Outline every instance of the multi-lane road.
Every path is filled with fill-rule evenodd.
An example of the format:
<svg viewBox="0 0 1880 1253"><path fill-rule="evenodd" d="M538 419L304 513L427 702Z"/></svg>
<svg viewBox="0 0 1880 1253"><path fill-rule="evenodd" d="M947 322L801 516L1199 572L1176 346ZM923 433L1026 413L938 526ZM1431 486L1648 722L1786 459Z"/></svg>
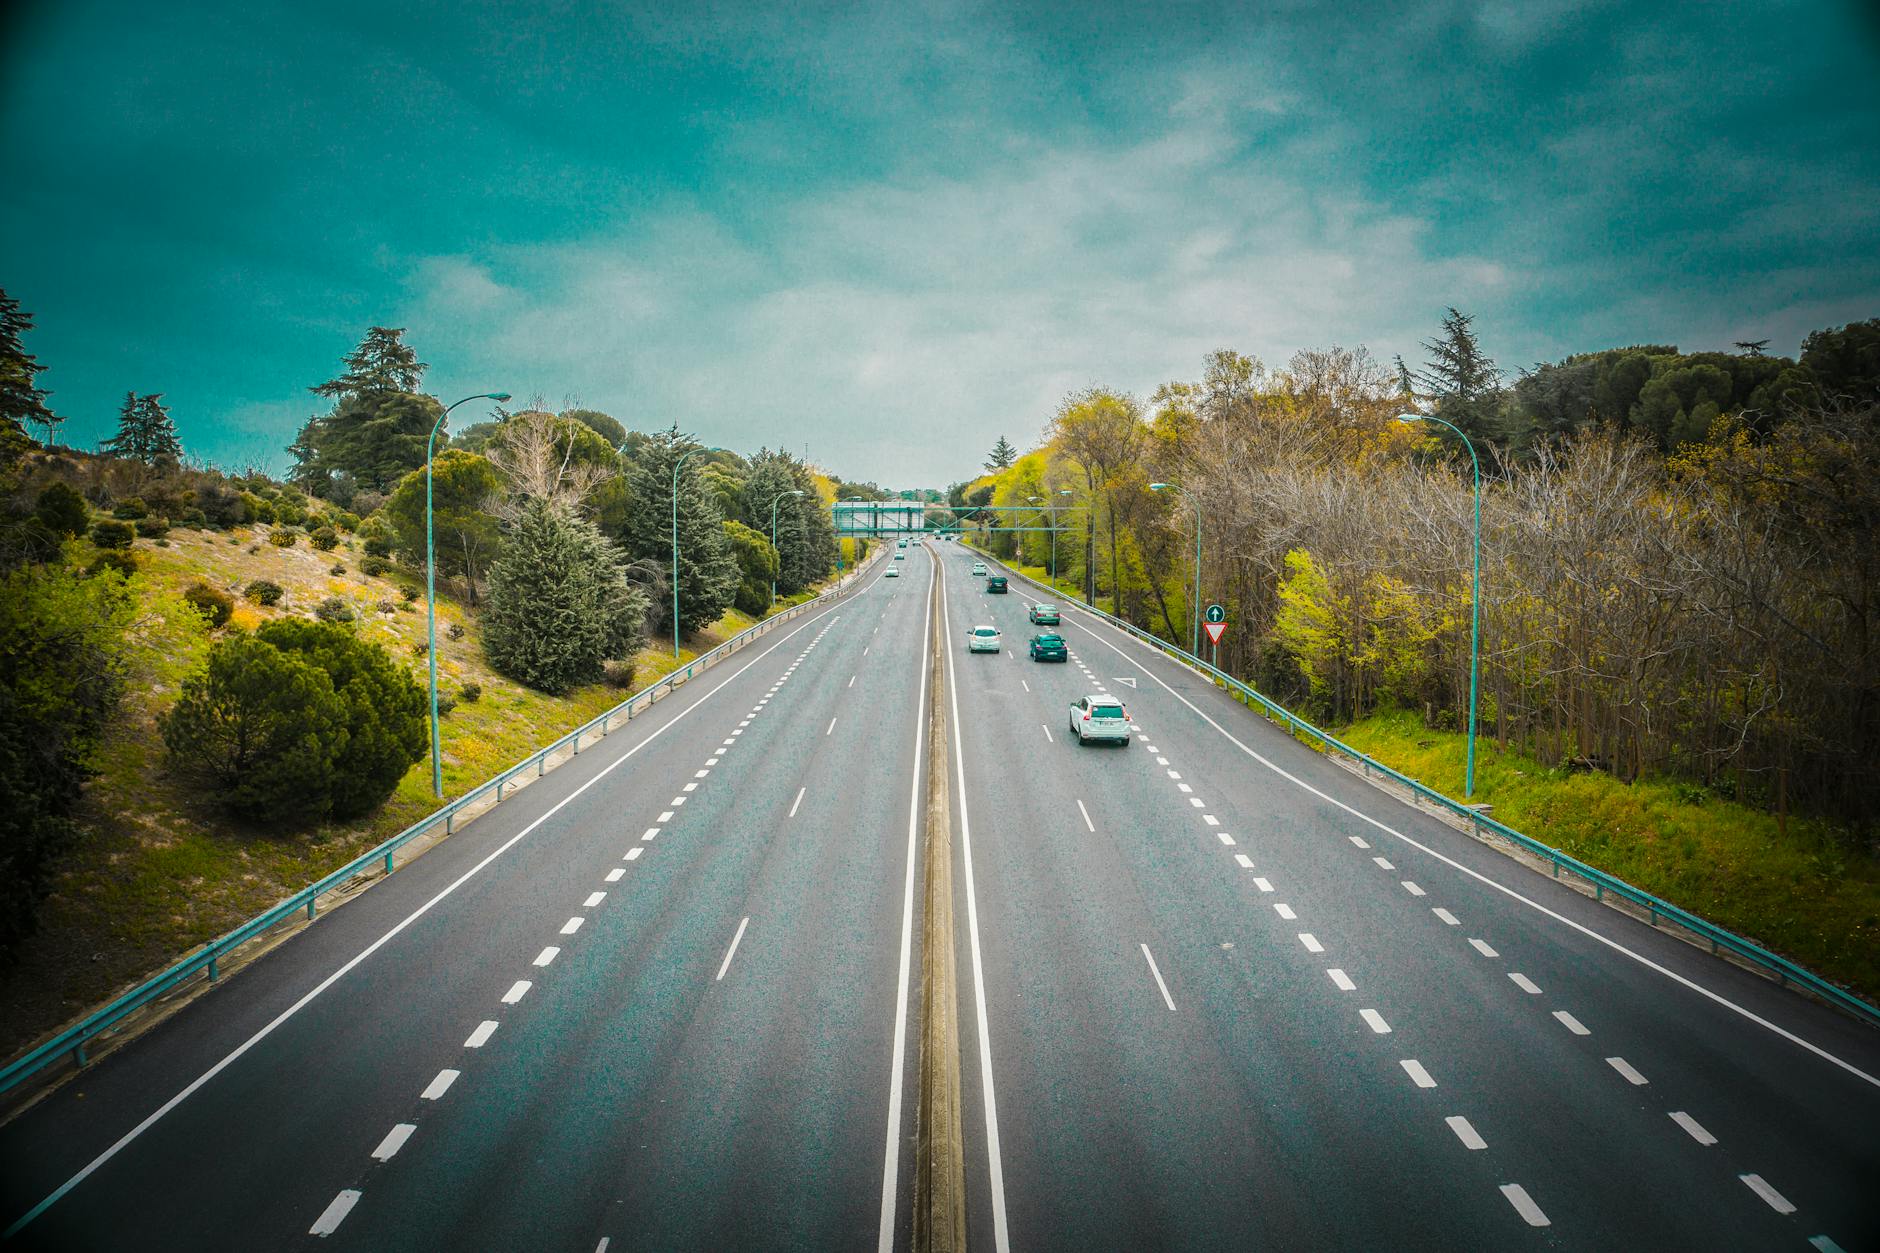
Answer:
<svg viewBox="0 0 1880 1253"><path fill-rule="evenodd" d="M968 1213L975 1248L1274 1247L1869 1248L1880 1238L1880 1045L1872 1032L1561 887L1390 798L1295 743L1177 665L1086 615L1066 612L1067 665L1028 661L1025 584L991 597L958 544L911 547L896 580L880 576L722 664L0 1128L0 1205L18 1248L905 1248L916 1109L928 632L937 618L945 645ZM1069 703L1091 691L1121 698L1138 728L1129 747L1081 747L1067 736ZM968 655L963 636L979 622L1002 629L1005 651Z"/></svg>

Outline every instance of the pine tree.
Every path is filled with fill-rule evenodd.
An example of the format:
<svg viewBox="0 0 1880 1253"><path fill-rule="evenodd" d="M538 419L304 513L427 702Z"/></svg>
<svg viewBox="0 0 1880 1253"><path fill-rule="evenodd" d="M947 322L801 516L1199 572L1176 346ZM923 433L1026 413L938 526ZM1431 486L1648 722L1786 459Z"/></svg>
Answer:
<svg viewBox="0 0 1880 1253"><path fill-rule="evenodd" d="M833 524L821 500L810 468L784 451L765 448L750 459L738 510L741 519L768 539L771 535L771 503L776 500L776 544L780 566L778 584L780 594L791 595L810 586L833 570L836 554ZM799 496L787 494L793 491L804 493Z"/></svg>
<svg viewBox="0 0 1880 1253"><path fill-rule="evenodd" d="M592 523L561 504L542 498L524 499L506 534L504 552L490 569L488 605L481 618L484 649L494 669L553 695L600 677L606 660L627 656L639 646L647 602L644 594L627 582L618 552Z"/></svg>
<svg viewBox="0 0 1880 1253"><path fill-rule="evenodd" d="M315 394L332 398L335 406L328 414L311 417L288 448L296 463L288 478L313 494L336 499L360 488L386 493L408 472L424 464L427 439L442 410L436 399L417 393L426 365L416 359L415 350L402 341L403 328L371 327L358 347L347 356L343 374L311 389Z"/></svg>
<svg viewBox="0 0 1880 1253"><path fill-rule="evenodd" d="M140 395L128 393L119 413L118 434L103 444L103 450L111 455L140 461L153 466L165 460L174 461L181 459L182 449L173 422L159 394Z"/></svg>
<svg viewBox="0 0 1880 1253"><path fill-rule="evenodd" d="M48 443L58 420L45 403L48 393L36 385L36 377L44 368L23 346L23 334L34 327L33 315L21 311L19 302L0 289L0 465L9 462L31 443L24 426L28 421L46 427Z"/></svg>
<svg viewBox="0 0 1880 1253"><path fill-rule="evenodd" d="M677 480L679 606L682 631L696 631L716 621L734 601L741 575L722 525L723 519L699 469L700 455L686 460ZM700 446L675 428L650 436L640 448L630 471L624 521L624 542L630 558L660 572L665 580L672 579L673 466ZM649 622L658 627L671 629L671 585L668 581L652 605Z"/></svg>
<svg viewBox="0 0 1880 1253"><path fill-rule="evenodd" d="M1001 433L984 465L987 470L994 472L1010 467L1018 457L1017 449L1008 442Z"/></svg>
<svg viewBox="0 0 1880 1253"><path fill-rule="evenodd" d="M1423 344L1433 357L1416 378L1436 400L1438 415L1452 422L1473 439L1491 439L1501 435L1500 411L1502 406L1501 374L1493 361L1482 351L1472 326L1473 318L1451 307L1443 320L1443 331L1438 337Z"/></svg>
<svg viewBox="0 0 1880 1253"><path fill-rule="evenodd" d="M394 392L416 393L428 364L417 361L415 350L401 340L405 329L374 326L369 328L363 340L345 359L346 371L338 377L311 388L314 394L336 399L352 396Z"/></svg>

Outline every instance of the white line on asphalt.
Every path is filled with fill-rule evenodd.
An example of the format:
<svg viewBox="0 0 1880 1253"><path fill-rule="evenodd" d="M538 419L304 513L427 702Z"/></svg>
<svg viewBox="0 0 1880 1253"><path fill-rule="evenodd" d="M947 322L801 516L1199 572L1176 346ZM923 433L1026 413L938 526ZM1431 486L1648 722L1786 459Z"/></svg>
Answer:
<svg viewBox="0 0 1880 1253"><path fill-rule="evenodd" d="M1265 878L1256 876L1254 882L1257 888L1263 893L1269 893L1274 891L1272 884Z"/></svg>
<svg viewBox="0 0 1880 1253"><path fill-rule="evenodd" d="M793 802L788 814L789 818L794 816L806 792L806 786L799 789L799 792Z"/></svg>
<svg viewBox="0 0 1880 1253"><path fill-rule="evenodd" d="M1623 1077L1634 1086L1645 1086L1649 1081L1639 1071L1621 1057L1610 1057L1605 1060Z"/></svg>
<svg viewBox="0 0 1880 1253"><path fill-rule="evenodd" d="M455 1069L441 1069L428 1086L422 1091L420 1099L434 1101L439 1099L444 1095L459 1076L461 1072Z"/></svg>
<svg viewBox="0 0 1880 1253"><path fill-rule="evenodd" d="M1192 787L1185 783L1178 783L1178 790L1185 794L1192 793Z"/></svg>
<svg viewBox="0 0 1880 1253"><path fill-rule="evenodd" d="M1429 1074L1423 1065L1417 1059L1404 1059L1399 1063L1418 1087L1426 1089L1437 1087L1436 1081Z"/></svg>
<svg viewBox="0 0 1880 1253"><path fill-rule="evenodd" d="M1189 797L1189 803L1196 808L1205 808L1205 802L1201 799L1197 797Z"/></svg>
<svg viewBox="0 0 1880 1253"><path fill-rule="evenodd" d="M671 821L674 816L674 811L664 811L659 815L658 822L663 823Z"/></svg>
<svg viewBox="0 0 1880 1253"><path fill-rule="evenodd" d="M1434 907L1432 912L1447 925L1454 926L1459 925L1459 921L1451 912L1444 908L1440 907Z"/></svg>
<svg viewBox="0 0 1880 1253"><path fill-rule="evenodd" d="M1819 1253L1844 1253L1840 1246L1827 1235L1818 1235L1809 1239L1808 1243Z"/></svg>
<svg viewBox="0 0 1880 1253"><path fill-rule="evenodd" d="M610 870L605 877L604 881L611 883L619 881L624 875L624 869L616 867Z"/></svg>
<svg viewBox="0 0 1880 1253"><path fill-rule="evenodd" d="M708 759L706 763L706 767L715 767L721 760L723 749L717 750L716 754Z"/></svg>
<svg viewBox="0 0 1880 1253"><path fill-rule="evenodd" d="M1286 903L1276 903L1274 907L1280 918L1291 921L1296 919L1296 914L1292 908Z"/></svg>
<svg viewBox="0 0 1880 1253"><path fill-rule="evenodd" d="M573 916L561 927L560 934L565 935L571 935L577 932L584 923L585 919L580 916Z"/></svg>
<svg viewBox="0 0 1880 1253"><path fill-rule="evenodd" d="M862 656L866 656L869 651L869 647L865 645Z"/></svg>
<svg viewBox="0 0 1880 1253"><path fill-rule="evenodd" d="M603 1236L599 1241L593 1253L605 1253L609 1246L610 1238Z"/></svg>
<svg viewBox="0 0 1880 1253"><path fill-rule="evenodd" d="M1564 1011L1554 1011L1553 1016L1565 1026L1568 1030L1577 1035L1590 1035L1590 1030L1581 1024L1579 1020L1572 1014Z"/></svg>
<svg viewBox="0 0 1880 1253"><path fill-rule="evenodd" d="M561 950L557 947L551 946L544 948L534 960L533 965L537 967L546 967L556 958Z"/></svg>
<svg viewBox="0 0 1880 1253"><path fill-rule="evenodd" d="M1146 943L1142 943L1140 947L1168 1009L1173 1012L1176 1008L1165 982Z"/></svg>
<svg viewBox="0 0 1880 1253"><path fill-rule="evenodd" d="M1684 1111L1674 1111L1669 1115L1673 1121L1702 1146L1711 1146L1718 1142L1715 1136Z"/></svg>
<svg viewBox="0 0 1880 1253"><path fill-rule="evenodd" d="M668 803L675 809L681 807L686 803L689 798L683 794L675 797Z"/></svg>
<svg viewBox="0 0 1880 1253"><path fill-rule="evenodd" d="M1089 832L1094 833L1095 828L1086 807L1081 799L1077 799L1076 804Z"/></svg>
<svg viewBox="0 0 1880 1253"><path fill-rule="evenodd" d="M736 740L728 737L722 741L720 748L722 753L722 749L734 746Z"/></svg>
<svg viewBox="0 0 1880 1253"><path fill-rule="evenodd" d="M657 826L653 826L646 829L641 838L642 841L650 841L656 838L661 832L661 828Z"/></svg>
<svg viewBox="0 0 1880 1253"><path fill-rule="evenodd" d="M853 688L857 676L852 675L846 687Z"/></svg>
<svg viewBox="0 0 1880 1253"><path fill-rule="evenodd" d="M1445 1122L1469 1150L1484 1150L1487 1146L1485 1141L1472 1126L1465 1116L1446 1116Z"/></svg>
<svg viewBox="0 0 1880 1253"><path fill-rule="evenodd" d="M1522 973L1512 972L1508 976L1517 986L1530 995L1537 995L1541 993L1541 989Z"/></svg>
<svg viewBox="0 0 1880 1253"><path fill-rule="evenodd" d="M1203 814L1203 821L1210 826L1220 826L1219 819L1213 815L1207 814Z"/></svg>
<svg viewBox="0 0 1880 1253"><path fill-rule="evenodd" d="M1312 933L1299 933L1297 938L1308 951L1316 954L1325 951L1323 946Z"/></svg>
<svg viewBox="0 0 1880 1253"><path fill-rule="evenodd" d="M1157 756L1157 763L1164 766L1168 765L1168 759L1165 757ZM1152 753L1157 751L1153 748L1147 749Z"/></svg>
<svg viewBox="0 0 1880 1253"><path fill-rule="evenodd" d="M1796 1207L1758 1174L1744 1174L1739 1176L1740 1180L1773 1209L1780 1214L1795 1213Z"/></svg>
<svg viewBox="0 0 1880 1253"><path fill-rule="evenodd" d="M1406 880L1401 882L1401 886L1413 896L1421 897L1427 894L1416 882Z"/></svg>
<svg viewBox="0 0 1880 1253"><path fill-rule="evenodd" d="M1327 969L1327 974L1338 988L1342 991L1350 991L1355 990L1355 984L1343 969Z"/></svg>
<svg viewBox="0 0 1880 1253"><path fill-rule="evenodd" d="M1216 834L1223 845L1231 847L1235 846L1236 842L1231 835L1225 832L1217 832Z"/></svg>
<svg viewBox="0 0 1880 1253"><path fill-rule="evenodd" d="M1395 869L1394 865L1388 860L1380 855L1372 859L1379 868L1389 871Z"/></svg>
<svg viewBox="0 0 1880 1253"><path fill-rule="evenodd" d="M1234 856L1238 864L1244 869L1252 869L1254 865L1252 859L1243 853L1236 853Z"/></svg>
<svg viewBox="0 0 1880 1253"><path fill-rule="evenodd" d="M1168 777L1173 780L1180 780L1182 777L1180 773L1172 769L1166 771Z"/></svg>
<svg viewBox="0 0 1880 1253"><path fill-rule="evenodd" d="M381 1162L387 1161L395 1155L416 1130L415 1124L401 1123L394 1126L371 1153L372 1158Z"/></svg>
<svg viewBox="0 0 1880 1253"><path fill-rule="evenodd" d="M629 849L624 857L625 860L631 861L635 860L643 853L644 849L638 845Z"/></svg>
<svg viewBox="0 0 1880 1253"><path fill-rule="evenodd" d="M837 717L832 717L831 721L828 726L825 732L826 737L831 735L838 719Z"/></svg>
<svg viewBox="0 0 1880 1253"><path fill-rule="evenodd" d="M1517 1184L1501 1185L1500 1190L1519 1214L1530 1226L1545 1227L1550 1225L1550 1221L1521 1185Z"/></svg>
<svg viewBox="0 0 1880 1253"><path fill-rule="evenodd" d="M698 770L695 774L695 779L707 777L710 772L708 768Z"/></svg>
<svg viewBox="0 0 1880 1253"><path fill-rule="evenodd" d="M1025 691L1029 693L1030 689L1027 681L1021 679L1021 684Z"/></svg>
<svg viewBox="0 0 1880 1253"><path fill-rule="evenodd" d="M1054 737L1053 737L1048 724L1040 723L1041 727L1046 735L1048 742L1054 742Z"/></svg>
<svg viewBox="0 0 1880 1253"><path fill-rule="evenodd" d="M1360 1015L1371 1029L1378 1034L1387 1034L1391 1032L1389 1025L1375 1009L1368 1008L1360 1010Z"/></svg>
<svg viewBox="0 0 1880 1253"><path fill-rule="evenodd" d="M525 980L516 980L501 998L504 1004L514 1005L520 1001L532 987L532 982Z"/></svg>
<svg viewBox="0 0 1880 1253"><path fill-rule="evenodd" d="M1148 752L1152 754L1159 754L1160 750L1152 745L1145 745ZM1166 759L1158 756L1158 761L1162 764L1167 765Z"/></svg>
<svg viewBox="0 0 1880 1253"><path fill-rule="evenodd" d="M339 1192L322 1213L310 1229L309 1234L314 1236L325 1237L333 1234L361 1197L362 1193L357 1190L347 1189Z"/></svg>
<svg viewBox="0 0 1880 1253"><path fill-rule="evenodd" d="M605 891L594 891L584 902L584 908L594 908L603 902L606 896Z"/></svg>
<svg viewBox="0 0 1880 1253"><path fill-rule="evenodd" d="M695 790L698 785L696 781L683 784L683 791L689 793Z"/></svg>
<svg viewBox="0 0 1880 1253"><path fill-rule="evenodd" d="M1350 841L1356 846L1361 849L1370 849L1370 844L1361 837L1353 835L1349 837Z"/></svg>
<svg viewBox="0 0 1880 1253"><path fill-rule="evenodd" d="M491 1020L484 1020L465 1041L464 1048L480 1048L488 1041L498 1028L498 1022Z"/></svg>
<svg viewBox="0 0 1880 1253"><path fill-rule="evenodd" d="M1471 937L1468 942L1482 955L1489 958L1495 958L1499 956L1498 952L1484 941L1478 938Z"/></svg>
<svg viewBox="0 0 1880 1253"><path fill-rule="evenodd" d="M726 953L714 981L721 981L724 977L736 952L749 920L747 915L741 921Z"/></svg>

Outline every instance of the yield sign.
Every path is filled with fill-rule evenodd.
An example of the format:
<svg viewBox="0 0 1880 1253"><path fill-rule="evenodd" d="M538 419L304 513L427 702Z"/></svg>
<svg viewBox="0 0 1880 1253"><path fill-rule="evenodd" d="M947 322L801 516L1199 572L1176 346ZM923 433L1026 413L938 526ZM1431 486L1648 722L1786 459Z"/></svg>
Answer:
<svg viewBox="0 0 1880 1253"><path fill-rule="evenodd" d="M1112 681L1119 683L1126 684L1133 689L1137 687L1137 682L1134 677L1120 676L1115 676Z"/></svg>
<svg viewBox="0 0 1880 1253"><path fill-rule="evenodd" d="M1212 645L1218 645L1226 631L1226 624L1222 622L1205 622L1203 628Z"/></svg>

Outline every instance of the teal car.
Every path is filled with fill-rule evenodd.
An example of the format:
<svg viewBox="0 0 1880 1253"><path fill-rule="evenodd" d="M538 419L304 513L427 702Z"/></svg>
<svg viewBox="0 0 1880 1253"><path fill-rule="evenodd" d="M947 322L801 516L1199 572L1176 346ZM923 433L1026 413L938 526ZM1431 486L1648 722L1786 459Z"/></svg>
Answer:
<svg viewBox="0 0 1880 1253"><path fill-rule="evenodd" d="M1053 633L1043 633L1032 637L1029 644L1030 657L1033 661L1048 662L1068 662L1068 653L1066 643L1062 637Z"/></svg>
<svg viewBox="0 0 1880 1253"><path fill-rule="evenodd" d="M1044 625L1055 626L1060 624L1060 617L1058 609L1052 605L1044 603L1038 603L1031 606L1029 612L1030 622L1035 625Z"/></svg>

